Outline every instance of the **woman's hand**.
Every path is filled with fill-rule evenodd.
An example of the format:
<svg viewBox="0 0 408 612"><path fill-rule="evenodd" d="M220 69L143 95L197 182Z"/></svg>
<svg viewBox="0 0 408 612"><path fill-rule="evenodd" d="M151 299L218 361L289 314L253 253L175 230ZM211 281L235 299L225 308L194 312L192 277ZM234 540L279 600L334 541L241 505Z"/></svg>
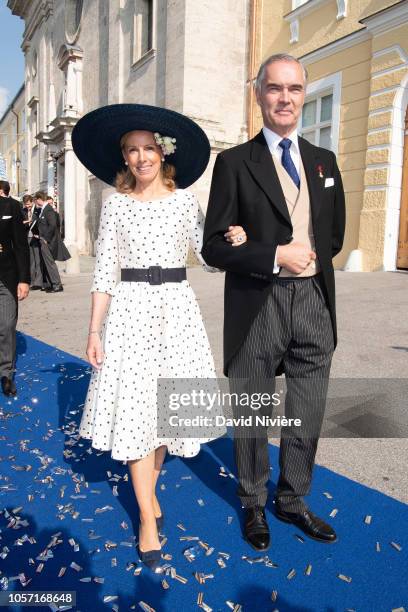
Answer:
<svg viewBox="0 0 408 612"><path fill-rule="evenodd" d="M224 236L228 242L231 242L233 247L241 246L243 244L247 241L247 236L245 230L240 226L229 226L227 231Z"/></svg>
<svg viewBox="0 0 408 612"><path fill-rule="evenodd" d="M104 354L102 349L102 345L99 333L90 333L88 336L88 342L86 351L86 355L90 363L93 367L97 369L101 369L104 357Z"/></svg>

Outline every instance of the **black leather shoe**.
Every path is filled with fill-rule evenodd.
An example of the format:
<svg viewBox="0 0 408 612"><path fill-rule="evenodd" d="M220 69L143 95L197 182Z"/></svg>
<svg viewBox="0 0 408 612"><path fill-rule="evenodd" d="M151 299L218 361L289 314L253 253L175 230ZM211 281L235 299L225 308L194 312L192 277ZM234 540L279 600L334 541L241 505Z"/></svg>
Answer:
<svg viewBox="0 0 408 612"><path fill-rule="evenodd" d="M17 393L16 385L12 379L6 376L1 377L1 382L2 390L5 396L15 396Z"/></svg>
<svg viewBox="0 0 408 612"><path fill-rule="evenodd" d="M61 285L55 285L45 290L47 293L51 293L62 292L63 290L63 286Z"/></svg>
<svg viewBox="0 0 408 612"><path fill-rule="evenodd" d="M246 540L255 550L264 551L268 549L270 544L270 534L268 525L266 521L264 508L260 506L245 508L244 535Z"/></svg>
<svg viewBox="0 0 408 612"><path fill-rule="evenodd" d="M34 285L30 287L31 292L32 291L39 290L43 289L41 288L43 287Z"/></svg>
<svg viewBox="0 0 408 612"><path fill-rule="evenodd" d="M286 512L278 507L276 509L276 514L277 518L285 522L294 524L308 536L318 541L326 543L332 543L336 542L337 538L336 534L332 527L326 523L307 509L306 509L300 513L292 512Z"/></svg>

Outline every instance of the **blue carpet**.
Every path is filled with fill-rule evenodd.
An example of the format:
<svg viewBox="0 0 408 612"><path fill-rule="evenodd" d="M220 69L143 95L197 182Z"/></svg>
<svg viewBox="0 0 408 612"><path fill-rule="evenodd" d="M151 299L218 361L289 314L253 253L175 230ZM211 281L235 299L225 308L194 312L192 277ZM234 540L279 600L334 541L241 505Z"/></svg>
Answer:
<svg viewBox="0 0 408 612"><path fill-rule="evenodd" d="M35 590L77 590L77 610L87 611L141 609L138 602L145 602L157 611L196 610L198 593L212 610L227 611L239 603L244 611L290 611L295 612L330 611L386 612L408 606L408 506L321 467L316 467L310 504L314 511L331 522L338 532L339 540L335 545L324 545L299 536L299 530L275 520L268 504L268 516L273 542L266 558L249 548L242 538L235 480L231 438L227 437L207 444L196 458L184 460L170 456L164 465L159 494L165 513L167 542L163 551L172 556L167 562L187 583L165 574L153 574L144 568L135 576L134 571L140 565L135 547L138 519L133 493L124 464L110 460L110 455L90 449L88 441L77 441L75 433L89 378L89 367L82 360L22 334L18 334L17 399L0 399L0 586L14 591ZM271 445L271 501L277 477L277 449ZM183 536L195 536L208 545L210 554L196 540L180 541ZM201 585L194 576L196 572L209 576ZM195 558L190 562L183 553L190 548ZM328 517L335 508L338 512L333 518ZM58 579L62 567L66 572ZM310 575L304 573L309 565Z"/></svg>

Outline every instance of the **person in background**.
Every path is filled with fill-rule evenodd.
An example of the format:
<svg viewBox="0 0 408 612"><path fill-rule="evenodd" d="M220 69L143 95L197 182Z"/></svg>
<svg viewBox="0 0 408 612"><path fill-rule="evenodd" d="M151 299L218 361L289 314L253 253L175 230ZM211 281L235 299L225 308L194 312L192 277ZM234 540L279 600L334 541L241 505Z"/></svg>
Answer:
<svg viewBox="0 0 408 612"><path fill-rule="evenodd" d="M63 229L64 225L59 213L57 204L51 196L47 196L47 203L52 206L55 212L56 216L56 220L58 232L57 241L57 247L56 252L54 256L57 261L65 261L71 258L70 254L63 241L64 240Z"/></svg>
<svg viewBox="0 0 408 612"><path fill-rule="evenodd" d="M23 196L23 206L22 210L23 216L23 223L28 234L31 223L32 216L34 208L34 202L32 196L28 194Z"/></svg>
<svg viewBox="0 0 408 612"><path fill-rule="evenodd" d="M12 198L8 197L10 187L7 181L0 181L0 375L2 391L7 396L14 396L17 392L13 378L15 369L16 353L16 328L18 313L18 301L26 298L29 292L30 278L30 258L26 231L24 226L20 203Z"/></svg>
<svg viewBox="0 0 408 612"><path fill-rule="evenodd" d="M23 195L23 222L27 231L30 253L31 290L39 290L43 288L43 277L40 254L40 240L33 235L37 233L37 222L40 211L34 204L34 198L29 194Z"/></svg>
<svg viewBox="0 0 408 612"><path fill-rule="evenodd" d="M57 224L58 231L59 231L61 235L61 220L60 215L58 211L58 207L52 196L48 195L47 198L47 203L52 206L56 214Z"/></svg>
<svg viewBox="0 0 408 612"><path fill-rule="evenodd" d="M41 261L43 273L50 285L45 291L48 293L55 293L63 291L63 288L60 276L55 260L58 253L58 244L61 239L58 231L56 215L52 206L47 203L47 196L43 191L38 191L35 195L36 204L41 207L41 211L38 217L36 225L36 234L32 235L39 240Z"/></svg>
<svg viewBox="0 0 408 612"><path fill-rule="evenodd" d="M10 196L10 184L8 181L4 180L0 180L0 197L6 197L12 200L18 204L20 208L21 211L22 209L22 205L20 201Z"/></svg>

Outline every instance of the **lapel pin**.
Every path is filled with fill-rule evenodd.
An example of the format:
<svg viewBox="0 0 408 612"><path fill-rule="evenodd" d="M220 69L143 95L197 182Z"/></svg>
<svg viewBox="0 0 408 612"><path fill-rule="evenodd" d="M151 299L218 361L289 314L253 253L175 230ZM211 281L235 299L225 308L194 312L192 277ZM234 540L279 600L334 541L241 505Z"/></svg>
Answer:
<svg viewBox="0 0 408 612"><path fill-rule="evenodd" d="M319 164L317 167L317 168L319 175L320 178L323 178L323 166Z"/></svg>

